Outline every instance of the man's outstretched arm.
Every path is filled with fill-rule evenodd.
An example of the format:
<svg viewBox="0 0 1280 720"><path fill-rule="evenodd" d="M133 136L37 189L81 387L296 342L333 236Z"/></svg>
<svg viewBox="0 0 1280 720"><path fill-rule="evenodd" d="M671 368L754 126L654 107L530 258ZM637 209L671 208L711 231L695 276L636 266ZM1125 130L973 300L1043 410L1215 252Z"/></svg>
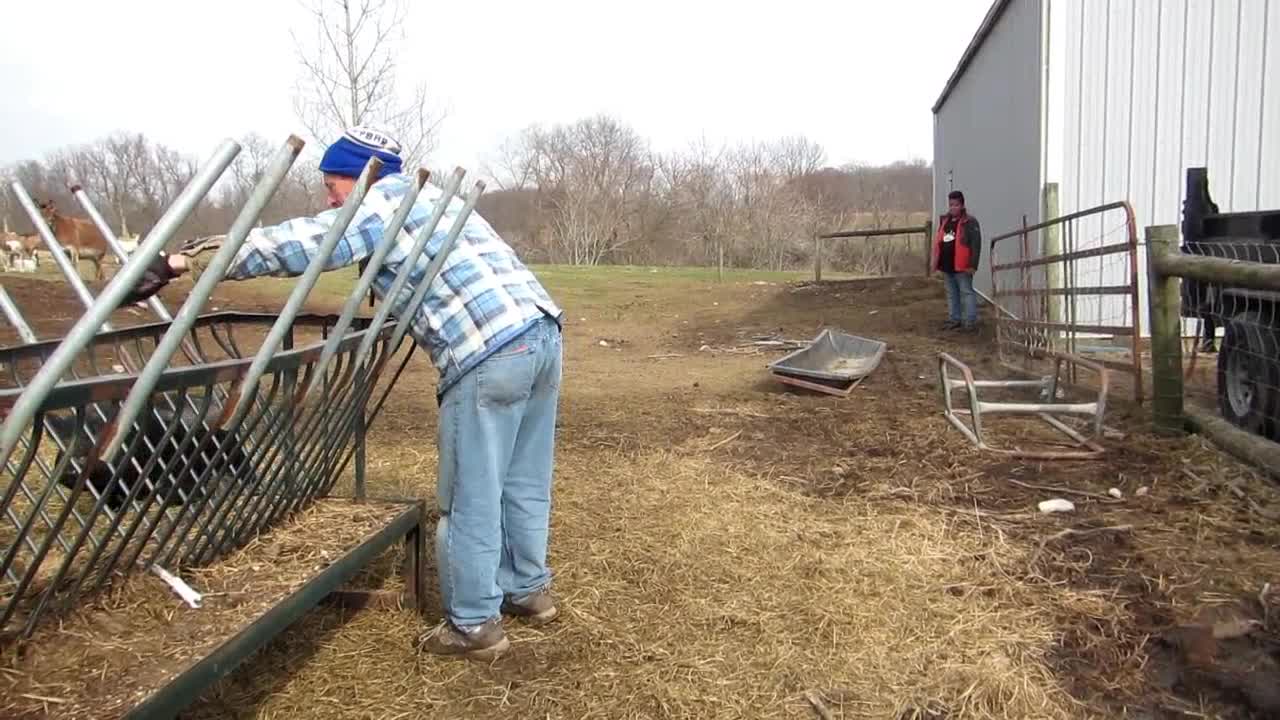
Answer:
<svg viewBox="0 0 1280 720"><path fill-rule="evenodd" d="M318 254L324 237L336 219L338 210L330 210L313 217L298 218L274 226L252 230L228 267L223 279L244 280L262 276L293 277L301 275ZM371 255L384 228L384 221L380 213L361 207L323 266L326 271L354 264ZM212 245L199 251L179 254L171 259L176 272L193 271L197 276L203 272L216 251L218 245Z"/></svg>

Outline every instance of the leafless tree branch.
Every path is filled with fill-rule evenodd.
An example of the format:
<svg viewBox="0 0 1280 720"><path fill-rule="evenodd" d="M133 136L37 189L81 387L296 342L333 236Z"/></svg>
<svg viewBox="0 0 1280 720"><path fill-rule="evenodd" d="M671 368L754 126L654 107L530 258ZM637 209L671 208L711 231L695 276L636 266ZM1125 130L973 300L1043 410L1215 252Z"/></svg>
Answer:
<svg viewBox="0 0 1280 720"><path fill-rule="evenodd" d="M423 83L403 90L397 53L404 41L403 25L409 13L406 0L306 0L305 6L314 26L315 41L304 44L295 32L292 36L299 65L299 78L295 84L294 111L309 133L318 143L326 143L347 128L358 124L379 124L401 141L406 166L421 165L433 148L445 114L432 101Z"/></svg>

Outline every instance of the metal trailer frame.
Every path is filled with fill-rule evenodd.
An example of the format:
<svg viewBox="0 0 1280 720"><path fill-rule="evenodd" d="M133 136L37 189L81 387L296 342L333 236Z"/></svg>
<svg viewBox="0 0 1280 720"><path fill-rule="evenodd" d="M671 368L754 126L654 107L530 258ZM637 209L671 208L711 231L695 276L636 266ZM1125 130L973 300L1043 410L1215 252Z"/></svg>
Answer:
<svg viewBox="0 0 1280 720"><path fill-rule="evenodd" d="M1076 460L1099 459L1106 450L1092 438L1101 437L1109 384L1108 368L1083 358L1055 357L1054 373L1037 380L977 380L969 367L949 354L939 352L939 374L945 418L978 448L1025 459L1054 460ZM1042 451L1000 448L987 443L984 437L982 419L984 414L1034 415L1072 440L1078 450L1066 451ZM1081 403L1055 403L1064 364L1070 362L1098 373L1099 390L1094 401ZM993 402L980 400L979 389L1013 389L1036 390L1042 399L1047 398L1049 402ZM1089 418L1091 422L1091 437L1084 436L1054 416L1058 414ZM965 390L968 400L968 409L956 408L951 395L956 390ZM952 379L950 369L960 372L960 379ZM971 426L966 424L962 417L967 417Z"/></svg>
<svg viewBox="0 0 1280 720"><path fill-rule="evenodd" d="M302 149L302 141L291 135L270 163L201 277L177 313L171 315L156 296L147 302L162 322L114 330L107 319L241 150L229 139L217 149L131 255L126 253L81 187L70 187L123 265L96 299L83 283L20 182L13 189L86 311L63 339L40 341L2 287L0 309L26 342L0 352L0 463L5 481L0 487L0 642L25 642L44 619L136 572L201 566L211 563L321 498L328 498L354 458L352 501L366 502L364 437L412 356L417 343L405 342L415 312L445 263L485 186L479 181L464 198L457 195L465 173L459 167L444 186L432 216L394 266L385 263L429 175L421 169L337 317L301 314L302 307L378 172L380 160L371 159L279 314L199 312ZM203 659L184 670L134 708L129 717L169 717L332 592L378 554L403 539L406 544L406 595L420 613L423 608L426 507L421 499L397 499L405 510ZM380 272L394 272L392 285L369 319L354 316ZM409 283L424 254L431 258L416 282ZM455 216L447 232L435 232L448 214ZM300 332L321 336L297 347ZM390 299L410 299L393 309ZM250 350L265 328L267 337Z"/></svg>

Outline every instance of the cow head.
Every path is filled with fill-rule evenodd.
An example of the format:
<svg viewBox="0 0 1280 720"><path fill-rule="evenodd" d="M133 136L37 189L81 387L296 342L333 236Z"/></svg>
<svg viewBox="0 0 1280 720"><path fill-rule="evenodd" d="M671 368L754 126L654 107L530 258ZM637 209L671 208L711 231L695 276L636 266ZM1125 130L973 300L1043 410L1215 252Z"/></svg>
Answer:
<svg viewBox="0 0 1280 720"><path fill-rule="evenodd" d="M54 223L58 213L55 205L52 200L47 200L37 204L46 223L52 226Z"/></svg>

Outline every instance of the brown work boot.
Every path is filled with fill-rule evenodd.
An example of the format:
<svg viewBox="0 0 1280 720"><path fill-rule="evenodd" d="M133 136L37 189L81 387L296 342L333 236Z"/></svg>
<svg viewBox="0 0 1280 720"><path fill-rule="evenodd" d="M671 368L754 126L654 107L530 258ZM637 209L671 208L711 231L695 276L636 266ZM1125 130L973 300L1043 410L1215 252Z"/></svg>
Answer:
<svg viewBox="0 0 1280 720"><path fill-rule="evenodd" d="M472 660L489 661L497 658L509 649L510 644L498 619L492 619L480 625L460 628L447 620L443 621L433 629L425 631L416 638L415 645L418 651L441 656L464 656Z"/></svg>
<svg viewBox="0 0 1280 720"><path fill-rule="evenodd" d="M509 596L505 597L501 609L502 613L512 616L522 618L533 625L543 625L549 623L557 617L558 611L549 590L544 588L519 598Z"/></svg>

